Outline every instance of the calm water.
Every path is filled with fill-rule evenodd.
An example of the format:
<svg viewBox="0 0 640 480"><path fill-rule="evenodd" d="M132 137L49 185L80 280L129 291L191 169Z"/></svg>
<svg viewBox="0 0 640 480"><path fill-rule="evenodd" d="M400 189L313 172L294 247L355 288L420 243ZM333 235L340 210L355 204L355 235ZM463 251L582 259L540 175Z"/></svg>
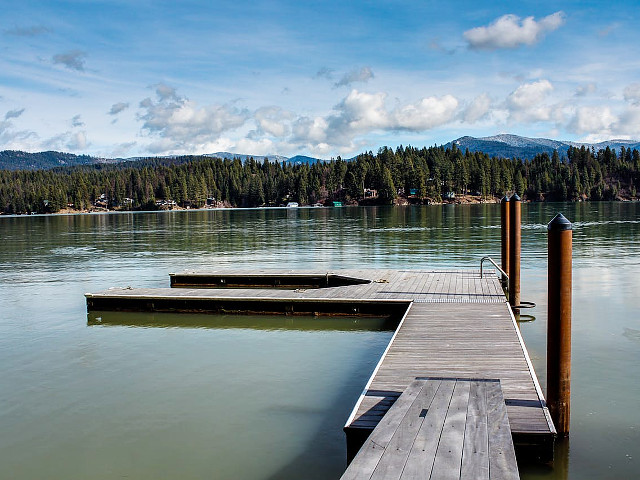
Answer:
<svg viewBox="0 0 640 480"><path fill-rule="evenodd" d="M478 267L479 259L487 253L499 259L499 205L390 208L239 210L0 218L0 478L31 479L191 478L294 479L339 477L344 467L345 446L342 426L391 335L383 320L229 317L127 314L87 318L83 293L115 286L168 287L168 273L185 269L275 267L327 270L356 267L407 268ZM538 303L530 312L536 319L520 325L542 385L545 381L546 281L546 223L560 210L574 223L574 284L572 426L570 443L563 444L554 469L526 466L522 478L633 478L640 472L640 315L640 205L627 203L523 205L522 299Z"/></svg>

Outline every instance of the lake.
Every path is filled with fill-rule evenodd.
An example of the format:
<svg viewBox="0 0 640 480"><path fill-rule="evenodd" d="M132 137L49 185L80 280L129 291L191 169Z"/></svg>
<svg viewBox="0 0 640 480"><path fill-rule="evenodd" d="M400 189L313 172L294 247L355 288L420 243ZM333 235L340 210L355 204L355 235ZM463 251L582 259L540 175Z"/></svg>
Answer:
<svg viewBox="0 0 640 480"><path fill-rule="evenodd" d="M478 268L481 256L500 257L500 207L496 204L457 206L221 210L16 217L0 217L0 477L13 479L204 478L281 479L338 478L345 467L345 442L342 427L392 334L384 319L260 317L233 318L203 315L121 314L104 323L88 321L83 293L115 286L168 287L168 273L188 269L227 268L273 268L331 270L351 268ZM546 326L546 224L560 211L574 224L572 415L570 440L559 445L555 467L523 466L521 478L632 478L640 471L640 376L640 203L578 203L574 204L522 204L522 300L537 303L520 326L543 389L545 384Z"/></svg>

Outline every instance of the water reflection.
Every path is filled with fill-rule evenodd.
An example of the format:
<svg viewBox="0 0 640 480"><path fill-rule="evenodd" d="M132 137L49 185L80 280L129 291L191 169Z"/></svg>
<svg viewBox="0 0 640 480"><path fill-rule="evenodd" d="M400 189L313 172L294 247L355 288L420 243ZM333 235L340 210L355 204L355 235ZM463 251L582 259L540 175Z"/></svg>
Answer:
<svg viewBox="0 0 640 480"><path fill-rule="evenodd" d="M4 244L0 254L0 272L11 263L11 255L23 255L28 267L38 269L64 265L70 257L89 266L105 259L112 260L114 266L146 255L170 265L178 258L194 266L209 264L231 266L240 259L243 263L270 266L294 264L299 268L320 263L345 268L363 265L387 267L402 264L433 268L439 265L476 266L477 261L468 254L481 247L482 253L499 252L499 208L492 204L451 207L387 207L324 209L298 209L216 210L107 215L85 215L27 218L19 217L1 218ZM524 204L522 217L524 241L528 242L524 254L537 261L546 258L546 225L559 210L574 223L574 256L598 262L638 254L640 236L638 204L607 203L597 204Z"/></svg>
<svg viewBox="0 0 640 480"><path fill-rule="evenodd" d="M525 323L532 322L536 320L536 317L530 314L523 314L514 312L515 318L518 323Z"/></svg>
<svg viewBox="0 0 640 480"><path fill-rule="evenodd" d="M87 325L92 326L117 326L155 328L191 328L224 329L283 330L314 331L338 331L342 332L357 331L391 331L397 328L398 321L388 317L318 316L252 315L223 315L184 313L177 314L167 313L93 311L88 314Z"/></svg>

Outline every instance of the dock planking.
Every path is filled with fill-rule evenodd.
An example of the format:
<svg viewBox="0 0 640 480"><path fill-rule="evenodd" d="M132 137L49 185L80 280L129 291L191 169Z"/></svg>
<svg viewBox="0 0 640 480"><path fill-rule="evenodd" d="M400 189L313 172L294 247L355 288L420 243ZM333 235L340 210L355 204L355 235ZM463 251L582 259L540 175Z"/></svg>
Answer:
<svg viewBox="0 0 640 480"><path fill-rule="evenodd" d="M345 472L340 480L407 479L423 478L446 479L515 479L519 478L514 448L509 428L508 418L499 379L424 378L415 380L409 385L378 424Z"/></svg>
<svg viewBox="0 0 640 480"><path fill-rule="evenodd" d="M352 459L362 442L373 430L389 407L416 377L500 378L515 444L537 446L541 451L536 454L544 458L550 458L555 432L545 402L516 323L506 303L424 303L413 302L409 308L390 344L375 370L345 426L348 442L348 456Z"/></svg>
<svg viewBox="0 0 640 480"><path fill-rule="evenodd" d="M356 404L344 428L347 436L348 459L352 458L397 399L417 377L435 377L500 379L515 446L534 448L537 456L547 459L551 457L555 432L544 398L513 315L502 292L499 278L492 273L481 278L478 270L366 270L360 269L323 272L270 270L246 271L217 270L171 274L171 288L158 289L114 288L102 292L86 294L88 310L181 312L244 313L389 315L398 318L398 328Z"/></svg>
<svg viewBox="0 0 640 480"><path fill-rule="evenodd" d="M156 311L179 312L252 313L259 312L269 313L310 314L318 313L355 314L395 313L401 317L410 302L441 302L486 303L505 302L504 296L497 290L482 294L482 284L497 283L497 276L486 276L481 279L478 271L351 270L336 272L283 272L265 270L251 273L221 270L208 272L186 272L170 275L172 288L141 289L128 287L112 288L102 292L86 294L88 310ZM449 289L452 277L466 278L470 286L468 291ZM329 286L319 285L327 282Z"/></svg>

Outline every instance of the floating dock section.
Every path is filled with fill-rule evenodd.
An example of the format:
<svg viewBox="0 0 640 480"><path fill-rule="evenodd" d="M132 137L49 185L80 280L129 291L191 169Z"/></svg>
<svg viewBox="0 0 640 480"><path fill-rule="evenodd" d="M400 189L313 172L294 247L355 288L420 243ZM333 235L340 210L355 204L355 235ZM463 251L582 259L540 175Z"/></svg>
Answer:
<svg viewBox="0 0 640 480"><path fill-rule="evenodd" d="M551 460L556 432L518 327L496 275L487 273L481 278L478 270L433 271L425 270L377 270L372 269L329 272L280 270L184 272L170 275L172 289L112 288L103 292L86 294L88 311L125 311L298 314L387 315L396 318L398 327L345 425L348 460L352 459L386 413L416 378L442 378L499 380L516 452L526 451L544 460Z"/></svg>

